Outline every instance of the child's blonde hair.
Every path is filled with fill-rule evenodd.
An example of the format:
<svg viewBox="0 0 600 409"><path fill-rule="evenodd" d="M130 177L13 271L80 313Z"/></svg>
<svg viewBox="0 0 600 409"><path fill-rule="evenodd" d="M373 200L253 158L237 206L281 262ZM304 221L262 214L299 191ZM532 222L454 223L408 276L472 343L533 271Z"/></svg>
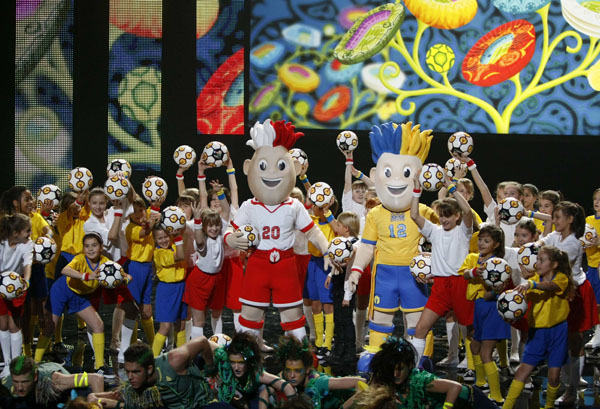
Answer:
<svg viewBox="0 0 600 409"><path fill-rule="evenodd" d="M473 183L470 179L466 178L462 178L458 180L457 184L463 185L465 189L469 194L470 196L467 200L469 201L473 199L474 193L474 187Z"/></svg>
<svg viewBox="0 0 600 409"><path fill-rule="evenodd" d="M291 194L290 192L290 197L294 198L301 202L302 203L304 203L305 199L302 190L297 187L294 187L292 190Z"/></svg>
<svg viewBox="0 0 600 409"><path fill-rule="evenodd" d="M358 189L362 189L366 191L368 190L368 187L366 183L362 180L355 180L352 184L351 189L353 190Z"/></svg>
<svg viewBox="0 0 600 409"><path fill-rule="evenodd" d="M198 188L187 188L181 193L182 197L183 195L187 195L193 197L195 202L201 201L200 200L200 193Z"/></svg>
<svg viewBox="0 0 600 409"><path fill-rule="evenodd" d="M339 214L336 220L341 224L345 226L349 229L350 236L354 237L358 237L360 230L360 219L354 212L346 211Z"/></svg>

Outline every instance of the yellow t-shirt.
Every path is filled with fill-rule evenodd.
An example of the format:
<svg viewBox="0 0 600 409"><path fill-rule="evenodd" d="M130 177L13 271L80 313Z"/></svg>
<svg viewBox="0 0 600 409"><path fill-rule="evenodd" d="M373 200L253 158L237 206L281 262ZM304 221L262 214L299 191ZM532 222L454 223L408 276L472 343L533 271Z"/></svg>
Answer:
<svg viewBox="0 0 600 409"><path fill-rule="evenodd" d="M600 247L594 246L595 247L590 247L586 249L587 262L589 267L597 268L600 264ZM586 218L586 223L592 226L596 229L596 232L600 234L600 218L596 218L595 214Z"/></svg>
<svg viewBox="0 0 600 409"><path fill-rule="evenodd" d="M139 237L143 227L132 222L127 225L125 233L128 244L127 256L130 260L138 262L151 262L153 259L153 255L155 243L151 233L143 237Z"/></svg>
<svg viewBox="0 0 600 409"><path fill-rule="evenodd" d="M469 244L469 252L472 253L476 253L479 251L478 246L478 239L479 231L475 231L471 237ZM482 220L480 216L473 209L472 211L473 217L473 221L477 223L478 226L481 226L482 222Z"/></svg>
<svg viewBox="0 0 600 409"><path fill-rule="evenodd" d="M157 276L160 281L169 283L182 281L185 279L186 269L186 260L175 262L175 254L176 248L173 244L171 248L155 248L153 258Z"/></svg>
<svg viewBox="0 0 600 409"><path fill-rule="evenodd" d="M50 225L48 223L41 214L37 212L34 212L29 215L31 223L31 235L30 237L33 242L39 237L44 235L44 229Z"/></svg>
<svg viewBox="0 0 600 409"><path fill-rule="evenodd" d="M324 235L328 243L334 238L337 237L331 225L327 222L320 222L319 217L311 215L310 217L316 226L318 226ZM312 255L316 257L323 257L323 255L318 248L313 245L309 240L308 243L308 252Z"/></svg>
<svg viewBox="0 0 600 409"><path fill-rule="evenodd" d="M66 278L68 287L77 294L87 294L91 293L97 289L99 285L98 280L83 281L83 280L71 277ZM87 273L91 273L94 271L84 254L77 254L67 266L83 274ZM98 265L108 261L107 257L101 255ZM92 266L96 267L96 263Z"/></svg>
<svg viewBox="0 0 600 409"><path fill-rule="evenodd" d="M369 211L367 215L361 241L376 246L375 263L390 265L402 265L407 266L418 251L418 244L419 240L422 236L417 226L410 217L410 209L400 213L393 213L386 209L380 204ZM439 221L437 214L430 208L423 204L419 204L419 210L421 215L436 225Z"/></svg>
<svg viewBox="0 0 600 409"><path fill-rule="evenodd" d="M527 293L527 299L531 309L529 312L529 326L533 328L547 328L552 327L566 320L569 313L569 304L566 291L568 284L568 278L564 273L557 272L551 281L559 286L559 290L554 292L534 289L530 289ZM537 273L531 279L537 282L541 282Z"/></svg>
<svg viewBox="0 0 600 409"><path fill-rule="evenodd" d="M83 251L84 223L90 217L91 211L83 206L77 219L70 219L68 216L68 211L62 212L59 214L57 222L57 229L61 239L61 244L60 251L69 253L73 255L77 255Z"/></svg>
<svg viewBox="0 0 600 409"><path fill-rule="evenodd" d="M486 289L483 282L482 278L478 277L477 278L469 279L469 283L467 287L466 298L470 300L473 300L481 298L485 295ZM459 275L464 275L465 271L468 271L480 266L479 261L479 253L471 253L468 254L458 272Z"/></svg>

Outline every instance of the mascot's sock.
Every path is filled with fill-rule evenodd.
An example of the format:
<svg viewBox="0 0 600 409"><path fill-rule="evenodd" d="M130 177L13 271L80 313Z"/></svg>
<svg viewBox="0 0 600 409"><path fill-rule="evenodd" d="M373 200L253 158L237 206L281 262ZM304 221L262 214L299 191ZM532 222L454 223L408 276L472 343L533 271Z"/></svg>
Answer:
<svg viewBox="0 0 600 409"><path fill-rule="evenodd" d="M513 380L508 391L504 404L501 409L512 409L514 406L517 400L521 394L524 388L524 383L517 380Z"/></svg>
<svg viewBox="0 0 600 409"><path fill-rule="evenodd" d="M164 335L160 333L156 333L154 339L152 346L152 350L154 355L154 357L158 357L160 354L165 343L167 337Z"/></svg>
<svg viewBox="0 0 600 409"><path fill-rule="evenodd" d="M92 335L95 360L95 369L98 369L104 366L104 361L105 333L93 333Z"/></svg>
<svg viewBox="0 0 600 409"><path fill-rule="evenodd" d="M320 314L313 314L314 323L315 327L315 345L318 349L319 348L323 346L324 324L324 320L323 313L318 313Z"/></svg>
<svg viewBox="0 0 600 409"><path fill-rule="evenodd" d="M147 339L149 345L153 344L155 334L153 318L151 316L150 318L141 320L142 327Z"/></svg>
<svg viewBox="0 0 600 409"><path fill-rule="evenodd" d="M334 331L334 315L335 314L331 313L329 314L325 314L325 340L323 346L328 349L331 350L332 346L332 342Z"/></svg>
<svg viewBox="0 0 600 409"><path fill-rule="evenodd" d="M375 353L379 351L381 345L385 342L386 338L392 334L394 329L394 326L389 326L377 324L373 322L369 322L369 345L365 349L369 352ZM421 355L419 355L419 360L421 356L423 351L421 350Z"/></svg>

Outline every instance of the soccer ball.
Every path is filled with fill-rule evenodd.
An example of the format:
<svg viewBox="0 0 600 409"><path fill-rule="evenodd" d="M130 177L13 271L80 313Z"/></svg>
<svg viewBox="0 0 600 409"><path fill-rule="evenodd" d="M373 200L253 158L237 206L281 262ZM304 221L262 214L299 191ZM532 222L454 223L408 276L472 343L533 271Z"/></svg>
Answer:
<svg viewBox="0 0 600 409"><path fill-rule="evenodd" d="M212 167L218 167L222 166L229 160L228 149L223 143L216 141L212 141L205 146L201 155L201 160L209 166Z"/></svg>
<svg viewBox="0 0 600 409"><path fill-rule="evenodd" d="M35 240L34 245L34 260L42 264L46 264L50 262L56 253L57 249L57 245L55 241L48 237L44 236L40 236Z"/></svg>
<svg viewBox="0 0 600 409"><path fill-rule="evenodd" d="M446 174L447 172L449 178L455 178L457 174L465 174L467 169L467 168L466 164L457 159L453 158L451 158L446 162L445 166Z"/></svg>
<svg viewBox="0 0 600 409"><path fill-rule="evenodd" d="M414 256L410 263L410 272L415 278L419 278L423 280L432 277L431 266L431 257L424 255L421 254Z"/></svg>
<svg viewBox="0 0 600 409"><path fill-rule="evenodd" d="M184 228L186 224L186 216L184 211L180 208L176 206L167 206L162 212L161 221L161 225L166 229L167 233L171 233L177 230Z"/></svg>
<svg viewBox="0 0 600 409"><path fill-rule="evenodd" d="M93 177L91 172L87 168L83 167L77 167L70 171L69 176L69 187L75 192L82 192L92 187L93 181Z"/></svg>
<svg viewBox="0 0 600 409"><path fill-rule="evenodd" d="M498 312L505 320L517 320L523 317L527 310L528 305L525 296L513 290L507 290L498 296L497 305Z"/></svg>
<svg viewBox="0 0 600 409"><path fill-rule="evenodd" d="M43 186L38 190L37 197L37 202L39 206L45 205L53 208L58 205L61 199L62 192L58 186L52 184L48 184Z"/></svg>
<svg viewBox="0 0 600 409"><path fill-rule="evenodd" d="M117 287L124 283L124 271L121 265L116 262L109 260L102 264L98 268L98 277L97 279L102 287L109 289L112 289Z"/></svg>
<svg viewBox="0 0 600 409"><path fill-rule="evenodd" d="M216 334L212 335L208 340L218 344L219 346L224 347L228 345L232 340L230 336L220 333L222 334Z"/></svg>
<svg viewBox="0 0 600 409"><path fill-rule="evenodd" d="M347 263L350 259L352 255L353 249L352 241L347 238L343 237L335 237L329 244L328 252L328 256L331 260L341 264Z"/></svg>
<svg viewBox="0 0 600 409"><path fill-rule="evenodd" d="M107 176L110 178L116 174L117 172L121 172L125 178L129 179L132 172L132 168L130 164L127 160L123 159L115 159L108 164L107 169Z"/></svg>
<svg viewBox="0 0 600 409"><path fill-rule="evenodd" d="M515 224L523 217L525 211L523 206L520 201L511 197L503 199L500 203L499 217L501 222L505 223L510 225Z"/></svg>
<svg viewBox="0 0 600 409"><path fill-rule="evenodd" d="M26 285L25 281L17 272L7 271L0 274L0 297L7 300L11 300L19 297L24 294Z"/></svg>
<svg viewBox="0 0 600 409"><path fill-rule="evenodd" d="M596 230L595 229L592 225L586 224L585 227L584 234L580 239L581 244L582 242L582 246L586 248L594 244L596 240L598 235Z"/></svg>
<svg viewBox="0 0 600 409"><path fill-rule="evenodd" d="M482 278L485 284L489 287L494 290L501 290L504 284L511 276L512 269L504 259L496 257L494 257L487 260L484 264L484 271L482 274Z"/></svg>
<svg viewBox="0 0 600 409"><path fill-rule="evenodd" d="M333 196L333 191L331 187L327 183L323 182L317 182L312 185L309 190L309 199L318 207L322 207L325 205L330 203Z"/></svg>
<svg viewBox="0 0 600 409"><path fill-rule="evenodd" d="M146 179L143 185L143 194L145 198L149 201L154 201L159 199L167 194L168 190L168 186L166 182L162 178L155 176Z"/></svg>
<svg viewBox="0 0 600 409"><path fill-rule="evenodd" d="M454 133L449 137L448 142L448 149L451 155L452 154L456 153L461 154L471 154L473 150L473 138L469 134L465 132L460 131Z"/></svg>
<svg viewBox="0 0 600 409"><path fill-rule="evenodd" d="M445 44L440 43L434 45L427 51L426 58L426 64L430 70L441 74L447 72L451 69L455 62L455 56L454 52L452 48Z"/></svg>
<svg viewBox="0 0 600 409"><path fill-rule="evenodd" d="M127 179L124 179L119 176L115 174L107 179L104 185L104 191L108 197L112 200L116 200L124 198L128 194L129 190L129 183Z"/></svg>
<svg viewBox="0 0 600 409"><path fill-rule="evenodd" d="M194 149L187 145L181 145L174 151L173 158L176 164L181 167L186 168L192 165L196 159L196 153Z"/></svg>
<svg viewBox="0 0 600 409"><path fill-rule="evenodd" d="M258 230L254 227L250 225L246 224L240 226L236 231L242 232L244 237L248 240L249 247L257 247L260 241L260 234Z"/></svg>
<svg viewBox="0 0 600 409"><path fill-rule="evenodd" d="M429 241L423 235L419 240L418 247L418 251L421 253L431 253L432 249L432 243Z"/></svg>
<svg viewBox="0 0 600 409"><path fill-rule="evenodd" d="M537 258L539 251L539 247L534 243L528 243L519 248L517 256L518 258L518 263L524 266L527 270L531 271L535 271L537 268Z"/></svg>
<svg viewBox="0 0 600 409"><path fill-rule="evenodd" d="M305 171L308 169L308 157L306 153L302 150L298 148L294 148L290 150L289 151L289 152L292 157L294 161L298 162Z"/></svg>
<svg viewBox="0 0 600 409"><path fill-rule="evenodd" d="M357 148L358 144L358 137L354 132L350 131L343 131L336 137L336 143L339 149L343 152L348 152L352 151Z"/></svg>
<svg viewBox="0 0 600 409"><path fill-rule="evenodd" d="M434 163L424 164L421 170L419 176L419 181L421 185L427 191L438 191L443 185L444 173L442 167Z"/></svg>

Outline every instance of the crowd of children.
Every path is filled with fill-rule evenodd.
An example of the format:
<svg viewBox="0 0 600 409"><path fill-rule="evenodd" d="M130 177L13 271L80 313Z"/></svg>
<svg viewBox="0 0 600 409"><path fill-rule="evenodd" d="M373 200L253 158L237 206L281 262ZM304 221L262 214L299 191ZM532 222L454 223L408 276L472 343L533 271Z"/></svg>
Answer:
<svg viewBox="0 0 600 409"><path fill-rule="evenodd" d="M15 271L27 282L27 293L11 300L0 298L0 344L4 360L3 377L18 376L48 358L48 351L64 349L62 327L64 314L76 314L80 331L86 331L94 354L94 371L108 379L116 376L105 362L105 324L98 313L101 302L114 308L109 348L133 385L135 379L127 356L130 346L152 353L137 362L142 367L159 366L163 351L181 351L167 359L169 369L180 375L174 356L203 352L207 345L198 343L209 320L213 335L223 333L222 309L232 309L236 333L227 347L212 347L214 366L205 358L205 375L218 374L215 396L222 402L242 401L242 407L269 407L290 405L286 400L301 391L309 396L309 407L389 407L474 407L513 407L538 364L548 361L547 406L576 403L587 347L600 354L600 328L598 320L600 243L596 237L582 245L585 223L600 230L600 188L593 193L593 213L586 218L581 205L563 200L558 192L512 181L499 184L494 199L471 157L457 154L455 158L467 166L473 181L463 175L446 181L431 209L421 204L418 175L409 215L423 237L431 243L431 279L409 278L425 306L405 338L388 336L379 351L371 350L372 387L351 397L353 391L365 389L355 367L365 341L364 328L376 278L365 268L355 289L350 281L352 261L326 270L325 253L300 230L294 232L294 271L277 271L291 275L302 295L309 336L300 340L289 333L280 340L276 350L283 370L277 375L264 372L260 356L273 351L257 328L253 335L243 331L250 321L239 316L248 290L241 285L247 259L254 253L228 247L224 239L239 209L236 174L231 157L226 164L229 190L215 179L207 189L206 164L198 161L198 187L185 187L183 167L177 171L178 198L175 203L186 213L186 227L172 232L159 222L164 199L146 203L130 184L127 198L109 201L102 188L64 193L57 209L38 204L28 188L16 185L2 194L0 226L0 271ZM353 166L352 152L346 152L344 189L340 206L335 198L319 207L304 196L310 187L306 162L298 176L301 188L294 188L289 202L309 210L312 221L329 241L338 236L349 238L356 248L366 224L367 243L373 233L366 214L387 212L379 202L371 179ZM488 287L481 278L485 261L493 257L505 258L513 273L503 288L526 294L529 306L526 318L513 322L504 322L495 309L499 290ZM470 387L447 381L416 369L431 352L426 350L426 338L439 318L445 318L449 345L448 355L439 366L458 366ZM118 261L126 271L124 284L113 289L102 288L98 281L98 266L108 260ZM507 196L521 200L527 215L514 225L500 222L497 203ZM33 241L44 235L55 240L59 249L49 265L33 262ZM518 264L517 249L530 242L540 249L535 273ZM474 184L481 193L486 222L468 205L475 193ZM512 376L509 362L520 363L506 395L501 391L500 376ZM94 391L97 402L119 402L119 398ZM465 361L459 363L459 332L464 337ZM149 349L137 344L139 323ZM583 345L584 332L595 330L589 345ZM410 297L400 296L405 311L410 314ZM73 355L73 366L84 367L83 356ZM26 364L10 364L22 356L33 358ZM379 265L377 275L397 274ZM262 233L265 240L280 233L274 230ZM561 382L567 387L559 398ZM489 400L482 392L489 388Z"/></svg>

